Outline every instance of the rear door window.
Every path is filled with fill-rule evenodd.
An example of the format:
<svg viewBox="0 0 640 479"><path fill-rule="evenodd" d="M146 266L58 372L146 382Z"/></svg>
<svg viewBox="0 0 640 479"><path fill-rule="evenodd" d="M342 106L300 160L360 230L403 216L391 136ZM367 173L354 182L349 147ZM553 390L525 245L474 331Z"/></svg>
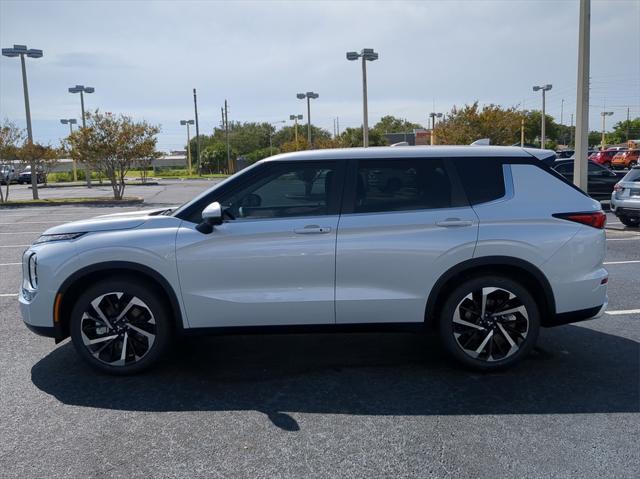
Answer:
<svg viewBox="0 0 640 479"><path fill-rule="evenodd" d="M455 192L448 172L442 159L430 159L413 158L409 159L375 160L358 160L356 183L354 213L362 213L419 210L447 208L458 206L463 202Z"/></svg>

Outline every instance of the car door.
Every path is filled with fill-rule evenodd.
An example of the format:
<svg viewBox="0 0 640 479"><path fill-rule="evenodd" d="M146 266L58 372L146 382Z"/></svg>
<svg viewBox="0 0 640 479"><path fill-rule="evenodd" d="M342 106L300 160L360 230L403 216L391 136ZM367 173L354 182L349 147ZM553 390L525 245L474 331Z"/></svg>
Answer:
<svg viewBox="0 0 640 479"><path fill-rule="evenodd" d="M198 232L194 222L184 221L176 235L176 256L184 306L190 327L218 327L311 324L330 324L335 322L334 300L335 278L335 244L344 168L336 161L316 161L284 162L271 161L259 168L249 181L235 187L227 187L221 196L207 199L220 202L224 210L235 217L215 227L209 235Z"/></svg>
<svg viewBox="0 0 640 479"><path fill-rule="evenodd" d="M441 275L451 267L472 257L478 234L478 217L467 203L454 171L446 160L427 158L400 158L387 160L353 160L350 165L343 209L339 224L336 251L336 323L378 323L423 322L427 298L430 290Z"/></svg>

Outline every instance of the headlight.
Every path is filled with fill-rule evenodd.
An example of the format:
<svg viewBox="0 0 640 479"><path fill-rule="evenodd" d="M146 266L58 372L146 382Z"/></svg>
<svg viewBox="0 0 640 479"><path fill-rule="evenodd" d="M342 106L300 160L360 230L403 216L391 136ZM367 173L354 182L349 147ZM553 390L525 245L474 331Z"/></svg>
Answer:
<svg viewBox="0 0 640 479"><path fill-rule="evenodd" d="M28 261L28 278L29 284L33 290L37 289L37 258L35 252L29 256Z"/></svg>
<svg viewBox="0 0 640 479"><path fill-rule="evenodd" d="M77 238L87 233L81 232L79 233L68 233L56 234L42 235L32 244L38 244L56 241L72 240Z"/></svg>

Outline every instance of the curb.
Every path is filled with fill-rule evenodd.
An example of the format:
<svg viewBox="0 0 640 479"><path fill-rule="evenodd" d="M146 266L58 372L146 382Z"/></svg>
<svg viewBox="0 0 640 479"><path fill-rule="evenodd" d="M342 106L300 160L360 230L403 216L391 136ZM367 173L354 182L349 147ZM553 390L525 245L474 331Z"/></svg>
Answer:
<svg viewBox="0 0 640 479"><path fill-rule="evenodd" d="M86 183L76 183L73 182L69 183L56 183L50 184L46 186L38 186L38 190L43 189L67 188L70 187L86 187ZM150 181L146 183L136 182L126 183L125 186L157 186L159 183L156 181ZM92 182L92 186L110 186L110 184L103 183L102 185ZM32 186L28 186L29 189L32 189Z"/></svg>
<svg viewBox="0 0 640 479"><path fill-rule="evenodd" d="M63 206L69 205L78 206L121 206L136 205L144 203L144 199L141 197L129 197L122 200L115 200L108 198L104 200L97 199L82 201L57 201L39 200L42 202L23 202L19 201L0 204L0 209L5 209L27 207L40 207Z"/></svg>

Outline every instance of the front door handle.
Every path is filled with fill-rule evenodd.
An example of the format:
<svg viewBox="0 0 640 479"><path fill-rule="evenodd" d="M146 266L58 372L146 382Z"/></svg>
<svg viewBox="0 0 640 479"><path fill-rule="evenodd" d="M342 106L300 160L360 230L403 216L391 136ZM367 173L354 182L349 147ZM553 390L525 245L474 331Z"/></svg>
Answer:
<svg viewBox="0 0 640 479"><path fill-rule="evenodd" d="M473 221L469 220L463 220L459 218L448 218L441 221L436 222L436 225L442 227L464 227L473 225Z"/></svg>
<svg viewBox="0 0 640 479"><path fill-rule="evenodd" d="M294 229L294 233L299 234L322 234L329 233L332 229L329 227L321 227L317 225L308 225L303 228Z"/></svg>

